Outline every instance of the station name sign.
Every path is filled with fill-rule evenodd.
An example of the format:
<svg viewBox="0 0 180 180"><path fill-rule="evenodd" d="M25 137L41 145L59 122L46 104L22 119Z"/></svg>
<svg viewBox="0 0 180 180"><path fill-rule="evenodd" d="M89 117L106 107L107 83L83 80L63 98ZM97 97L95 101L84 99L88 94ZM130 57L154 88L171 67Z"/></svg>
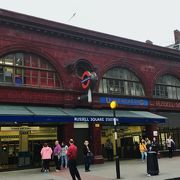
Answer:
<svg viewBox="0 0 180 180"><path fill-rule="evenodd" d="M112 117L74 117L74 122L113 122L114 120L114 118ZM116 121L118 121L118 118L116 118Z"/></svg>
<svg viewBox="0 0 180 180"><path fill-rule="evenodd" d="M152 123L150 124L155 123L164 123L165 121L164 119L148 118L141 118L125 117L116 117L116 122L121 123ZM104 122L109 123L114 121L114 117L74 117L74 122L92 122L90 123L97 122L99 123Z"/></svg>
<svg viewBox="0 0 180 180"><path fill-rule="evenodd" d="M140 106L147 107L149 104L149 100L145 99L137 98L122 98L106 97L100 97L100 103L103 104L109 104L113 101L116 101L118 105L122 105L133 106Z"/></svg>

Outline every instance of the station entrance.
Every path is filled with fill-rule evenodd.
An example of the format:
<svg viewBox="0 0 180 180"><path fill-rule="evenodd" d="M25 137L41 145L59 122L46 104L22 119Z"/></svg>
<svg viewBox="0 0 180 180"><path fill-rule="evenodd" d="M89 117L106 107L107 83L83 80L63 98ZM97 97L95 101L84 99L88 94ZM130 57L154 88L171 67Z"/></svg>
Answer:
<svg viewBox="0 0 180 180"><path fill-rule="evenodd" d="M138 158L140 157L139 146L140 139L146 135L146 127L144 126L118 126L117 130L118 140L118 151L121 159L122 158L129 159L134 158ZM113 155L115 155L115 145L114 130L113 126L102 126L102 135L101 137L103 156L106 160L107 156L107 144L109 140L112 144L113 150Z"/></svg>
<svg viewBox="0 0 180 180"><path fill-rule="evenodd" d="M0 128L0 168L1 170L6 169L12 169L21 167L30 166L37 167L41 165L41 162L40 151L44 142L48 142L49 146L54 147L54 142L57 138L57 127L52 127L30 126L8 126L4 127L4 126Z"/></svg>

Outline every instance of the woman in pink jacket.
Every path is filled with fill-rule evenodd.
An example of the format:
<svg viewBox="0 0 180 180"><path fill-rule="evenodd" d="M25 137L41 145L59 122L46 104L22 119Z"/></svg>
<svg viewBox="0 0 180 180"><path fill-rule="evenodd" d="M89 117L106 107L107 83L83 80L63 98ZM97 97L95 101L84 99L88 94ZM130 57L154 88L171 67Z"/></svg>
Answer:
<svg viewBox="0 0 180 180"><path fill-rule="evenodd" d="M50 147L49 148L47 143L44 143L44 145L42 149L41 150L41 155L43 162L44 173L45 172L49 172L50 168L49 170L49 161L51 160L52 150Z"/></svg>

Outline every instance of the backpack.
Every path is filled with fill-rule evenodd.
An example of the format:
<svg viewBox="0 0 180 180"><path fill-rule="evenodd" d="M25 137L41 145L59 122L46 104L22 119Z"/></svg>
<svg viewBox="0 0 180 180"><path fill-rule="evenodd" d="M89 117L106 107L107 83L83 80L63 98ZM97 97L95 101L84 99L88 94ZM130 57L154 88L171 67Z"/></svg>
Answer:
<svg viewBox="0 0 180 180"><path fill-rule="evenodd" d="M172 150L176 150L176 146L174 141L171 141L171 146Z"/></svg>

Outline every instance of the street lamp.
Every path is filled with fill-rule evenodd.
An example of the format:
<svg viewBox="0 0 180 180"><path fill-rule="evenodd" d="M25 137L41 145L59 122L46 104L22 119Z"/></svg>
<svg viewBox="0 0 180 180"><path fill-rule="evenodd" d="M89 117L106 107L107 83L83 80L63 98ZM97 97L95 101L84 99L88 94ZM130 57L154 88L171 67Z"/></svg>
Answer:
<svg viewBox="0 0 180 180"><path fill-rule="evenodd" d="M120 170L119 155L118 151L117 138L117 128L116 115L115 110L117 107L117 102L116 101L112 101L110 104L110 107L113 111L113 116L114 124L114 128L115 132L114 130L115 144L115 148L116 162L116 171L117 179L120 179Z"/></svg>

